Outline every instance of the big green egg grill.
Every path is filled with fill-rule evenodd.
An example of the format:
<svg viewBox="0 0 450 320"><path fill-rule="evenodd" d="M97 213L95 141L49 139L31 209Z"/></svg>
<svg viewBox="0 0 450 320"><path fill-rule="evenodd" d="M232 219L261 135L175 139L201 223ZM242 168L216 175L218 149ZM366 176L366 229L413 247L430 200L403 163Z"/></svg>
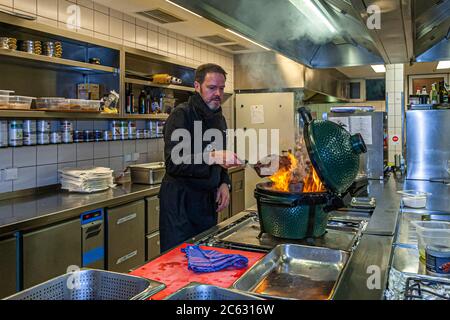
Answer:
<svg viewBox="0 0 450 320"><path fill-rule="evenodd" d="M303 134L310 159L313 166L326 189L325 192L308 193L279 191L272 188L272 182L257 183L254 194L257 203L261 234L266 233L276 237L291 239L301 239L309 237L322 237L325 233L328 220L328 212L346 206L351 198L348 190L353 183L358 173L359 165L359 155L368 151L361 135L357 134L352 135L341 126L333 122L325 120L313 120L310 111L303 107L298 110L303 121Z"/></svg>

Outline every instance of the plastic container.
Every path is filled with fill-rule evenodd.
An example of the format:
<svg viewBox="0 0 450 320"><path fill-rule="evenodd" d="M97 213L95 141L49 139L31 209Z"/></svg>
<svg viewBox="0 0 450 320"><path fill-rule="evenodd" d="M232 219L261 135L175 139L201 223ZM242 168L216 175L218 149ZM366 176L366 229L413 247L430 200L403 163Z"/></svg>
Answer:
<svg viewBox="0 0 450 320"><path fill-rule="evenodd" d="M34 98L35 97L19 96L13 96L9 95L11 96L3 96L0 100L1 101L3 97L9 97L8 102L4 104L2 103L0 102L0 108L2 108L5 104L7 107L7 109L29 109L31 108L31 104Z"/></svg>
<svg viewBox="0 0 450 320"><path fill-rule="evenodd" d="M425 208L427 203L427 199L429 195L432 195L429 193L420 191L410 190L405 190L397 192L402 195L402 199L403 205L408 207L415 208Z"/></svg>
<svg viewBox="0 0 450 320"><path fill-rule="evenodd" d="M41 98L37 98L36 101L36 108L39 109L61 110L65 110L69 109L69 104L68 104L66 99L62 98L54 97L43 97Z"/></svg>
<svg viewBox="0 0 450 320"><path fill-rule="evenodd" d="M418 247L421 259L425 260L425 250L427 246L438 246L450 248L450 222L438 221L411 221L412 224L416 229L418 241Z"/></svg>
<svg viewBox="0 0 450 320"><path fill-rule="evenodd" d="M84 110L93 111L100 111L100 100L88 100L88 104L87 108L86 105Z"/></svg>
<svg viewBox="0 0 450 320"><path fill-rule="evenodd" d="M70 110L83 110L87 108L89 108L89 102L88 100L78 99L68 99L69 106Z"/></svg>

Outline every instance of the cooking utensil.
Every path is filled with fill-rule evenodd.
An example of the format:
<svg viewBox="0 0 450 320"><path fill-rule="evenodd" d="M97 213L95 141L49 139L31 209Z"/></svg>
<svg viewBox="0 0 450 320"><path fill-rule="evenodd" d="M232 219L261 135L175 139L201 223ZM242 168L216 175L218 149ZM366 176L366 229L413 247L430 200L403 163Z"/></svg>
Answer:
<svg viewBox="0 0 450 320"><path fill-rule="evenodd" d="M259 295L264 298L290 299L313 300L327 300L332 299L335 289L343 269L349 257L349 253L342 251L329 249L287 244L277 246L236 281L232 287L235 289Z"/></svg>
<svg viewBox="0 0 450 320"><path fill-rule="evenodd" d="M216 286L198 283L193 282L182 288L164 299L165 300L263 300L262 298L242 292L237 291L237 290L221 288Z"/></svg>
<svg viewBox="0 0 450 320"><path fill-rule="evenodd" d="M144 300L165 288L164 284L156 281L139 277L109 271L90 269L82 269L82 270L62 275L38 285L8 297L4 300ZM69 288L69 284L74 284L73 290Z"/></svg>
<svg viewBox="0 0 450 320"><path fill-rule="evenodd" d="M129 167L131 171L131 179L133 183L153 185L161 183L163 178L165 174L165 166L164 162L155 162L151 163L134 165L130 165Z"/></svg>

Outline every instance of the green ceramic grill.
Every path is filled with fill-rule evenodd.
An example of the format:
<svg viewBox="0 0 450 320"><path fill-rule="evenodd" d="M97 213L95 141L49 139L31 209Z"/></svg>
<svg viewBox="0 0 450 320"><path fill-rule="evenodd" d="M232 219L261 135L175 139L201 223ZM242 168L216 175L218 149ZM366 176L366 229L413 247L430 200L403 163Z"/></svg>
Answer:
<svg viewBox="0 0 450 320"><path fill-rule="evenodd" d="M261 233L267 233L277 237L291 239L300 239L308 237L321 237L326 231L329 211L345 206L351 197L347 192L357 176L359 165L359 155L367 151L366 146L360 134L352 135L342 127L333 122L324 120L313 120L309 110L303 107L298 110L303 121L303 130L305 142L311 161L319 177L325 186L327 191L318 193L305 193L276 191L272 187L272 182L257 183L254 195L257 201L258 211L261 228Z"/></svg>

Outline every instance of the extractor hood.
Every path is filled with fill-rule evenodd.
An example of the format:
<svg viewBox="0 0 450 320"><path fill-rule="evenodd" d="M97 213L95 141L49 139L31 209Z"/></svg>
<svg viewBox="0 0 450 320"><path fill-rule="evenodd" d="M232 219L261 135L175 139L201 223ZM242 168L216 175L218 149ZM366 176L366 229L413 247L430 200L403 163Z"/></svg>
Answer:
<svg viewBox="0 0 450 320"><path fill-rule="evenodd" d="M303 102L308 103L325 103L343 101L347 101L348 97L349 83L349 79L342 73L334 69L313 69L296 62L272 51L270 52L254 53L250 53L235 55L235 76L234 83L236 92L250 92L261 91L259 92L288 91L301 92Z"/></svg>
<svg viewBox="0 0 450 320"><path fill-rule="evenodd" d="M175 2L226 28L231 29L257 42L262 45L311 68L330 68L377 64L407 63L417 61L433 61L443 59L450 59L450 0L269 0L172 0ZM368 27L374 17L371 8L379 9L380 29Z"/></svg>

